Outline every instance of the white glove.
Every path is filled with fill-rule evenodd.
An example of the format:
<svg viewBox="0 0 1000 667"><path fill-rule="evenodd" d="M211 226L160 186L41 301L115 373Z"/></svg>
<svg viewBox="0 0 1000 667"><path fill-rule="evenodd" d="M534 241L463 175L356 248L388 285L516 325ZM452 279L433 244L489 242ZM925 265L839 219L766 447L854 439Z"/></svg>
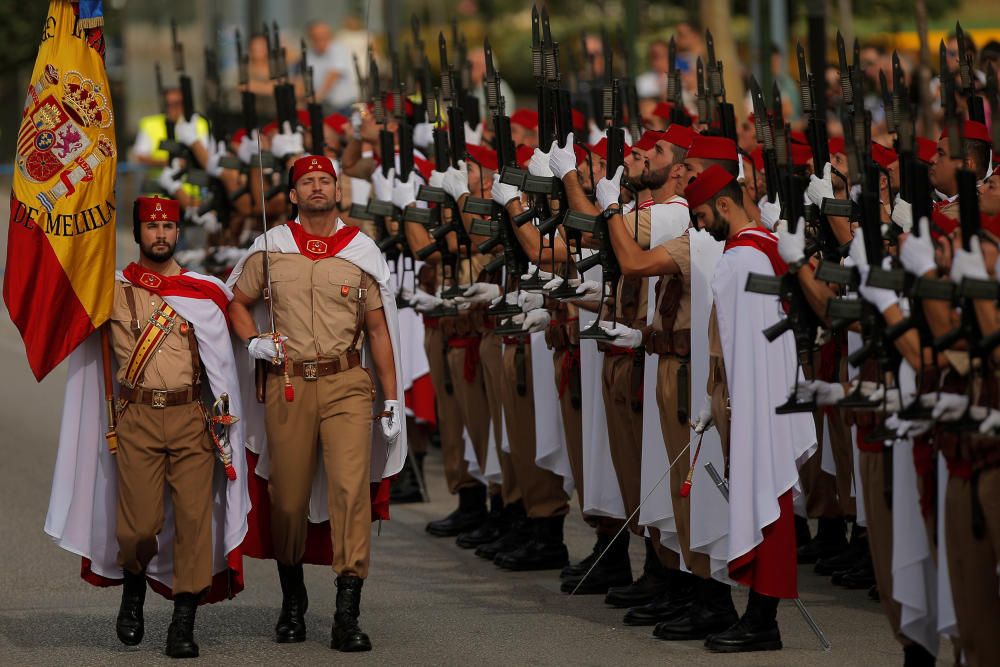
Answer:
<svg viewBox="0 0 1000 667"><path fill-rule="evenodd" d="M547 328L551 320L551 315L546 308L538 308L525 313L523 322L521 326L522 330L532 333L543 331Z"/></svg>
<svg viewBox="0 0 1000 667"><path fill-rule="evenodd" d="M565 281L564 277L556 275L542 287L544 292L555 290L561 287ZM570 279L569 285L574 287L579 284L579 279Z"/></svg>
<svg viewBox="0 0 1000 667"><path fill-rule="evenodd" d="M912 205L908 202L904 200L897 194L891 214L891 220L904 230L904 232L909 233L913 225L913 220Z"/></svg>
<svg viewBox="0 0 1000 667"><path fill-rule="evenodd" d="M174 159L169 166L163 167L157 180L158 185L168 194L172 196L184 185L178 177L181 168L179 159Z"/></svg>
<svg viewBox="0 0 1000 667"><path fill-rule="evenodd" d="M552 280L553 274L549 272L542 270L538 270L538 278L547 282ZM534 276L534 274L530 272L521 275L521 281L532 279Z"/></svg>
<svg viewBox="0 0 1000 667"><path fill-rule="evenodd" d="M467 166L464 160L460 160L457 167L449 166L445 173L441 186L446 192L450 196L457 201L463 195L469 195L468 180L468 171Z"/></svg>
<svg viewBox="0 0 1000 667"><path fill-rule="evenodd" d="M417 123L413 129L413 144L419 147L427 147L432 145L433 141L433 125L430 123L423 122L425 123Z"/></svg>
<svg viewBox="0 0 1000 667"><path fill-rule="evenodd" d="M393 183L395 179L395 168L390 168L387 174L383 174L382 169L378 167L373 173L371 178L373 187L373 197L376 201L391 202L393 193Z"/></svg>
<svg viewBox="0 0 1000 667"><path fill-rule="evenodd" d="M964 415L969 405L969 400L967 396L958 394L942 392L938 395L932 411L932 415L933 419L946 422L957 421Z"/></svg>
<svg viewBox="0 0 1000 667"><path fill-rule="evenodd" d="M259 359L271 362L275 359L284 359L284 345L277 346L272 336L265 334L253 339L249 344L247 348L249 354L252 359ZM282 344L288 340L288 336L278 336Z"/></svg>
<svg viewBox="0 0 1000 667"><path fill-rule="evenodd" d="M793 396L797 402L807 403L813 401L816 395L816 387L814 381L804 380L800 380L795 383L790 393L790 397Z"/></svg>
<svg viewBox="0 0 1000 667"><path fill-rule="evenodd" d="M797 228L795 233L790 232L786 227L781 230L778 236L778 248L779 254L784 261L790 265L805 261L805 223L804 218L800 217L798 223Z"/></svg>
<svg viewBox="0 0 1000 667"><path fill-rule="evenodd" d="M176 140L184 145L189 147L200 140L198 129L198 122L200 118L197 114L193 114L190 120L187 121L182 118L175 123L174 132L174 136Z"/></svg>
<svg viewBox="0 0 1000 667"><path fill-rule="evenodd" d="M854 233L849 249L849 253L848 257L856 268L869 267L865 246L865 242L863 230L859 227Z"/></svg>
<svg viewBox="0 0 1000 667"><path fill-rule="evenodd" d="M535 148L532 156L528 164L528 170L531 175L538 177L553 177L553 173L549 165L550 159L549 154L543 151L539 148Z"/></svg>
<svg viewBox="0 0 1000 667"><path fill-rule="evenodd" d="M761 220L761 224L770 230L774 229L780 218L781 212L781 208L779 199L776 195L774 203L770 202L766 199L759 206ZM804 228L804 224L800 223L800 228Z"/></svg>
<svg viewBox="0 0 1000 667"><path fill-rule="evenodd" d="M382 416L379 420L382 432L385 439L389 444L394 443L399 438L402 428L402 423L405 418L400 402L397 400L386 400L383 404L383 412L390 412L390 416Z"/></svg>
<svg viewBox="0 0 1000 667"><path fill-rule="evenodd" d="M217 142L210 140L208 148L208 157L206 163L205 169L208 174L215 178L220 178L224 170L219 164L220 160L227 154L225 142L221 140Z"/></svg>
<svg viewBox="0 0 1000 667"><path fill-rule="evenodd" d="M282 131L274 136L271 141L271 152L279 159L284 159L293 155L300 155L304 153L303 134L293 130L289 122L285 121L282 125Z"/></svg>
<svg viewBox="0 0 1000 667"><path fill-rule="evenodd" d="M484 125L480 122L475 129L471 128L468 123L464 123L465 144L480 145Z"/></svg>
<svg viewBox="0 0 1000 667"><path fill-rule="evenodd" d="M860 387L860 391L869 401L882 403L879 408L889 413L897 413L902 409L902 405L900 397L900 392L898 388L892 388L887 391L885 385L869 381L862 381ZM888 426L893 427L887 423Z"/></svg>
<svg viewBox="0 0 1000 667"><path fill-rule="evenodd" d="M818 380L812 381L815 393L815 400L818 406L830 406L834 405L845 397L846 393L843 385L839 383L831 383Z"/></svg>
<svg viewBox="0 0 1000 667"><path fill-rule="evenodd" d="M409 305L419 312L428 312L437 308L443 304L443 300L422 290L418 290L409 295L408 301Z"/></svg>
<svg viewBox="0 0 1000 667"><path fill-rule="evenodd" d="M222 229L222 226L218 219L217 214L213 209L203 214L199 215L196 212L192 219L194 223L204 228L207 233L212 234L216 233Z"/></svg>
<svg viewBox="0 0 1000 667"><path fill-rule="evenodd" d="M445 176L445 172L433 170L431 173L428 184L429 186L437 188L442 188Z"/></svg>
<svg viewBox="0 0 1000 667"><path fill-rule="evenodd" d="M495 172L493 176L492 197L493 201L501 206L505 206L514 199L519 199L521 194L519 190L516 186L502 183L500 180L500 174Z"/></svg>
<svg viewBox="0 0 1000 667"><path fill-rule="evenodd" d="M807 187L806 193L810 201L816 206L821 207L824 198L834 199L834 192L831 175L832 167L831 163L827 162L823 168L823 174L822 178L818 178L815 174L811 175L809 184Z"/></svg>
<svg viewBox="0 0 1000 667"><path fill-rule="evenodd" d="M242 163L249 166L254 166L255 159L258 155L258 131L255 129L243 136L237 149L237 156Z"/></svg>
<svg viewBox="0 0 1000 667"><path fill-rule="evenodd" d="M598 181L595 187L595 193L598 204L602 211L606 210L610 205L618 203L621 195L621 179L624 170L624 166L619 166L611 179L603 178Z"/></svg>
<svg viewBox="0 0 1000 667"><path fill-rule="evenodd" d="M953 283L960 284L964 278L987 280L988 276L981 249L980 239L974 235L970 242L970 251L965 251L960 245L956 247L952 261L950 276Z"/></svg>
<svg viewBox="0 0 1000 667"><path fill-rule="evenodd" d="M858 291L863 299L875 306L879 313L883 313L890 307L898 303L899 299L898 295L891 290L872 286L867 283L870 271L870 267L866 265L858 268L860 276L859 289Z"/></svg>
<svg viewBox="0 0 1000 667"><path fill-rule="evenodd" d="M587 303L596 303L600 302L603 292L603 286L599 283L595 281L584 281L578 286L576 291L578 300Z"/></svg>
<svg viewBox="0 0 1000 667"><path fill-rule="evenodd" d="M696 433L701 434L714 425L714 419L711 408L712 400L711 396L706 396L704 401L699 409L695 418L691 425Z"/></svg>
<svg viewBox="0 0 1000 667"><path fill-rule="evenodd" d="M411 173L405 182L395 178L393 182L393 187L391 195L391 200L394 206L403 209L416 202L416 195L419 184L415 173Z"/></svg>
<svg viewBox="0 0 1000 667"><path fill-rule="evenodd" d="M469 286L461 296L454 297L457 304L467 303L471 304L490 303L500 296L501 292L500 288L497 284L476 282Z"/></svg>
<svg viewBox="0 0 1000 667"><path fill-rule="evenodd" d="M994 435L1000 428L1000 410L990 409L988 415L979 425L979 433L986 435Z"/></svg>
<svg viewBox="0 0 1000 667"><path fill-rule="evenodd" d="M935 269L936 265L934 257L934 247L927 218L923 217L919 222L920 237L909 235L902 243L899 256L905 270L917 276L921 276Z"/></svg>
<svg viewBox="0 0 1000 667"><path fill-rule="evenodd" d="M526 313L543 307L544 303L544 297L542 294L533 292L522 291L518 293L517 304Z"/></svg>
<svg viewBox="0 0 1000 667"><path fill-rule="evenodd" d="M627 348L637 348L642 345L643 335L641 331L618 323L613 325L610 321L602 321L598 324L602 330L615 338L614 345Z"/></svg>
<svg viewBox="0 0 1000 667"><path fill-rule="evenodd" d="M914 438L925 434L933 427L934 423L932 420L915 420L909 421L901 420L899 429L896 434L902 438Z"/></svg>
<svg viewBox="0 0 1000 667"><path fill-rule="evenodd" d="M552 173L556 178L563 179L570 172L576 170L576 156L574 146L574 137L573 133L569 133L564 147L560 147L557 141L553 142L550 148L549 155L549 166Z"/></svg>

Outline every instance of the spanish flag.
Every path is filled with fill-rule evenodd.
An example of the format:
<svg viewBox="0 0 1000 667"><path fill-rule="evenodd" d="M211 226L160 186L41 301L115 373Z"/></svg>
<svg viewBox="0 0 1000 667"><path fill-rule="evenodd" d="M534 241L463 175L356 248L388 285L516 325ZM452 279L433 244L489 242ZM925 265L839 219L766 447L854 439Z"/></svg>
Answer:
<svg viewBox="0 0 1000 667"><path fill-rule="evenodd" d="M36 63L23 102L23 116L17 139L3 296L11 318L20 331L32 371L39 382L79 344L108 319L112 305L115 253L115 188L116 155L114 118L105 68L102 0L50 0Z"/></svg>

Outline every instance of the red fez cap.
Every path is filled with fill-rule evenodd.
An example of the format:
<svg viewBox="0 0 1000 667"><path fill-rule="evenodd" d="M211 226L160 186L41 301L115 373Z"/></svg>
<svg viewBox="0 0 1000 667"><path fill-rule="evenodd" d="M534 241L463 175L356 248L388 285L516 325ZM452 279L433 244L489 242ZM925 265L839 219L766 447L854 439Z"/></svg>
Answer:
<svg viewBox="0 0 1000 667"><path fill-rule="evenodd" d="M607 137L602 137L596 144L590 146L590 150L601 159L607 160Z"/></svg>
<svg viewBox="0 0 1000 667"><path fill-rule="evenodd" d="M804 132L800 131L792 130L789 135L792 144L810 145L807 136Z"/></svg>
<svg viewBox="0 0 1000 667"><path fill-rule="evenodd" d="M138 222L165 221L171 221L179 223L181 219L181 215L179 201L172 199L163 198L156 196L141 196L136 199Z"/></svg>
<svg viewBox="0 0 1000 667"><path fill-rule="evenodd" d="M875 142L872 142L871 154L874 162L884 169L888 169L890 165L899 160L895 150L883 146Z"/></svg>
<svg viewBox="0 0 1000 667"><path fill-rule="evenodd" d="M574 151L576 160L576 164L579 165L587 160L588 150L580 145L574 142Z"/></svg>
<svg viewBox="0 0 1000 667"><path fill-rule="evenodd" d="M538 126L538 112L526 108L522 108L514 111L514 112L510 117L510 122L515 123L529 129L536 129Z"/></svg>
<svg viewBox="0 0 1000 667"><path fill-rule="evenodd" d="M736 143L731 139L725 137L694 135L691 146L688 151L687 158L694 158L737 161L737 150Z"/></svg>
<svg viewBox="0 0 1000 667"><path fill-rule="evenodd" d="M765 170L763 154L763 150L761 146L757 146L749 155L753 163L755 170L762 172Z"/></svg>
<svg viewBox="0 0 1000 667"><path fill-rule="evenodd" d="M811 148L807 145L796 143L790 143L792 161L794 166L805 166L812 157Z"/></svg>
<svg viewBox="0 0 1000 667"><path fill-rule="evenodd" d="M940 207L935 206L932 210L931 219L931 234L933 239L936 240L942 236L947 235L954 231L958 225L958 221L949 217L940 211Z"/></svg>
<svg viewBox="0 0 1000 667"><path fill-rule="evenodd" d="M916 141L917 143L916 148L917 158L921 161L929 164L935 157L937 150L937 143L931 139L922 137L917 137Z"/></svg>
<svg viewBox="0 0 1000 667"><path fill-rule="evenodd" d="M706 203L728 184L734 180L734 176L725 169L717 165L712 165L707 169L702 171L700 175L685 188L684 195L690 209L692 210Z"/></svg>
<svg viewBox="0 0 1000 667"><path fill-rule="evenodd" d="M430 161L422 158L414 154L413 162L418 172L423 178L425 182L429 182L430 177L435 165Z"/></svg>
<svg viewBox="0 0 1000 667"><path fill-rule="evenodd" d="M988 130L985 124L981 122L970 120L965 120L963 127L964 138L967 140L975 140L984 142L988 144L993 144ZM948 138L948 128L946 124L940 138Z"/></svg>
<svg viewBox="0 0 1000 667"><path fill-rule="evenodd" d="M637 142L632 147L633 150L647 151L651 149L664 137L664 133L659 131L647 130L641 136Z"/></svg>
<svg viewBox="0 0 1000 667"><path fill-rule="evenodd" d="M834 137L829 139L828 145L830 154L845 154L846 146L845 139L842 137Z"/></svg>
<svg viewBox="0 0 1000 667"><path fill-rule="evenodd" d="M516 148L516 161L522 168L526 168L534 153L534 149L528 145L522 144Z"/></svg>
<svg viewBox="0 0 1000 667"><path fill-rule="evenodd" d="M663 134L661 139L678 147L685 150L689 149L694 138L695 133L690 128L676 123L672 123Z"/></svg>
<svg viewBox="0 0 1000 667"><path fill-rule="evenodd" d="M483 146L471 144L466 144L466 150L470 158L482 167L496 171L498 167L498 160L497 153L493 150Z"/></svg>
<svg viewBox="0 0 1000 667"><path fill-rule="evenodd" d="M673 105L667 102L662 101L657 103L653 110L652 114L657 117L669 120L671 116Z"/></svg>
<svg viewBox="0 0 1000 667"><path fill-rule="evenodd" d="M297 115L298 121L301 126L305 128L311 128L311 116L307 110L297 109Z"/></svg>
<svg viewBox="0 0 1000 667"><path fill-rule="evenodd" d="M586 118L583 113L576 109L572 109L572 125L575 132L583 132L586 128Z"/></svg>
<svg viewBox="0 0 1000 667"><path fill-rule="evenodd" d="M242 138L248 136L247 130L243 128L239 128L234 131L231 141L237 145L242 142Z"/></svg>
<svg viewBox="0 0 1000 667"><path fill-rule="evenodd" d="M324 117L324 124L334 130L335 132L342 133L345 127L350 124L350 119L342 114L334 113Z"/></svg>
<svg viewBox="0 0 1000 667"><path fill-rule="evenodd" d="M331 174L336 180L337 174L331 159L325 156L311 155L306 155L297 159L293 164L292 168L291 181L293 185L303 176L308 173L317 171Z"/></svg>
<svg viewBox="0 0 1000 667"><path fill-rule="evenodd" d="M278 126L277 121L271 121L263 126L261 129L261 135L267 135L273 132L278 132Z"/></svg>

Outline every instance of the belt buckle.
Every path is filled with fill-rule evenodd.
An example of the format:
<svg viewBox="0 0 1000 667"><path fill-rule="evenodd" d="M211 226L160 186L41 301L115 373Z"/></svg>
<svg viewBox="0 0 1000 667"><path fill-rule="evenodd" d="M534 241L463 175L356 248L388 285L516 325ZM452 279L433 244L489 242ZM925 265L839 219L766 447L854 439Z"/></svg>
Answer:
<svg viewBox="0 0 1000 667"><path fill-rule="evenodd" d="M163 390L152 390L152 400L151 404L153 408L162 409L166 407L167 391Z"/></svg>
<svg viewBox="0 0 1000 667"><path fill-rule="evenodd" d="M308 381L316 381L318 378L318 361L307 361L302 363L303 369L303 378Z"/></svg>

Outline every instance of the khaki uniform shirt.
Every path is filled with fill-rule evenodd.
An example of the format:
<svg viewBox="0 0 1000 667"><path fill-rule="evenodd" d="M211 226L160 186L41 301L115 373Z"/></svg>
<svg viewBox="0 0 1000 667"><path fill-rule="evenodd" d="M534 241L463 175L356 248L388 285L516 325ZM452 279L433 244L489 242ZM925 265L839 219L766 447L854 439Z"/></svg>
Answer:
<svg viewBox="0 0 1000 667"><path fill-rule="evenodd" d="M293 360L306 361L338 358L348 351L358 326L359 288L367 289L364 306L366 311L383 308L378 283L354 264L338 257L330 257L314 261L300 254L271 253L270 269L275 326L279 333L289 338L285 343L287 356ZM264 253L258 252L247 259L236 286L243 293L254 300L262 298L266 283L263 270ZM357 349L362 346L364 320L361 321L362 331L357 340Z"/></svg>
<svg viewBox="0 0 1000 667"><path fill-rule="evenodd" d="M137 385L145 388L159 390L175 390L191 387L193 378L192 359L188 335L180 331L189 329L187 323L178 313L172 329L154 353ZM114 297L111 318L111 341L118 368L117 378L120 383L124 381L127 363L136 344L136 339L132 327L132 316L125 293L127 289L133 292L139 331L144 331L151 317L163 302L162 298L142 288L117 280L114 287Z"/></svg>
<svg viewBox="0 0 1000 667"><path fill-rule="evenodd" d="M623 278L619 282L618 290L615 295L615 313L617 322L635 328L642 328L646 323L647 299L647 279ZM645 250L649 250L651 231L651 215L647 208L639 211L638 222L638 243ZM624 304L622 297L626 293L625 289L637 291L636 298L629 310L634 309L634 319L625 318L625 309L628 304ZM623 216L628 232L635 236L635 215L633 211ZM605 315L601 319L611 319Z"/></svg>
<svg viewBox="0 0 1000 667"><path fill-rule="evenodd" d="M652 323L653 330L664 331L661 311L663 297L670 285L675 282L680 282L682 287L679 307L671 330L677 332L691 329L691 304L690 299L691 289L690 239L688 231L680 236L667 241L661 244L667 251L671 258L679 267L680 273L664 275L660 277L656 289L657 302Z"/></svg>

